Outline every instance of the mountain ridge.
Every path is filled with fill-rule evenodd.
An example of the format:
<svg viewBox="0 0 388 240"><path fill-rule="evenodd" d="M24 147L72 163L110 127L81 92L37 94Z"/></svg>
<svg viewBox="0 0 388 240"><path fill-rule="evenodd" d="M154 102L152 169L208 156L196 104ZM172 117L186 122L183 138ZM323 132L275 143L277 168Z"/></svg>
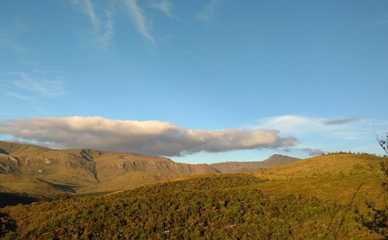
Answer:
<svg viewBox="0 0 388 240"><path fill-rule="evenodd" d="M271 168L276 166L288 164L296 161L301 160L300 159L292 157L279 154L273 154L268 158L262 161L240 162L224 162L212 164L212 166L219 170L220 172L225 173L253 173L260 169L265 168Z"/></svg>
<svg viewBox="0 0 388 240"><path fill-rule="evenodd" d="M23 192L40 195L47 195L69 193L107 192L125 190L145 185L191 176L228 173L253 173L259 168L271 167L296 161L297 159L281 155L275 155L264 161L252 162L205 164L194 164L180 163L164 157L148 156L134 153L110 152L88 149L55 149L29 144L25 144L0 141L0 187L16 192Z"/></svg>
<svg viewBox="0 0 388 240"><path fill-rule="evenodd" d="M4 176L9 176L7 183L15 183L5 187L0 186L0 206L0 222L10 225L1 234L16 239L51 239L59 236L59 239L84 238L108 239L114 236L118 239L135 239L139 238L172 239L182 238L192 239L213 238L224 239L228 236L244 239L262 239L278 235L280 240L292 237L296 239L349 239L357 235L357 239L383 239L379 236L361 227L357 221L361 214L350 209L359 209L364 214L366 201L372 201L379 207L384 206L385 197L382 182L384 174L381 170L381 164L386 158L368 154L334 153L301 160L294 160L282 165L275 165L286 162L278 154L268 161L269 167L260 169L252 173L238 174L224 174L214 173L191 175L209 170L208 165L202 165L203 169L165 159L138 155L121 154L77 150L57 151L58 157L71 165L61 164L57 166L80 167L65 157L71 156L80 161L94 161L99 181L95 181L85 186L72 185L68 182L57 182L43 177L50 171L42 171L43 178L38 175L29 176L21 166L20 175L0 174L0 185L4 183ZM63 195L36 198L30 195L8 192L17 189L19 183L19 189L35 188L47 192L51 191ZM8 160L8 155L18 159L20 165L26 162L22 154L12 156L12 151L2 157ZM45 163L45 158L51 156L50 150L44 150L49 152L39 152L40 163ZM32 164L32 168L40 167Z"/></svg>

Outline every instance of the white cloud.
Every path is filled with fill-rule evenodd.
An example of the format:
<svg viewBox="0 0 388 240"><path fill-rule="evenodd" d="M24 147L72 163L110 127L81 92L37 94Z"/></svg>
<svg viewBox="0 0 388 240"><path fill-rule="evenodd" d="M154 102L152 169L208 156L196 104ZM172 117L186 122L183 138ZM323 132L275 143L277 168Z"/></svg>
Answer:
<svg viewBox="0 0 388 240"><path fill-rule="evenodd" d="M320 118L308 117L293 115L284 115L265 119L259 122L260 127L276 129L283 133L290 134L310 133L325 132L332 132L346 129L346 127L352 126L352 124L362 120L358 118L336 118L332 119L328 118Z"/></svg>
<svg viewBox="0 0 388 240"><path fill-rule="evenodd" d="M345 151L361 149L368 152L380 152L375 139L375 130L384 131L388 129L388 121L375 121L368 119L346 118L319 118L289 115L263 119L253 127L219 130L207 130L183 128L167 122L153 121L137 121L115 120L98 117L70 117L19 119L8 121L0 121L0 134L5 134L20 139L47 145L54 145L59 147L88 148L115 151L133 152L156 155L177 156L201 152L222 152L238 150L273 149L280 151L287 151L299 154L314 155L332 151Z"/></svg>
<svg viewBox="0 0 388 240"><path fill-rule="evenodd" d="M222 152L236 150L271 148L288 148L297 144L297 140L292 137L281 137L279 132L275 130L261 129L237 129L215 130L202 130L182 128L170 123L157 121L136 121L114 120L98 117L60 117L58 118L39 118L4 121L0 122L0 133L8 135L18 138L47 144L48 143L65 147L80 148L93 148L102 150L132 152L155 155L176 156L200 152Z"/></svg>
<svg viewBox="0 0 388 240"><path fill-rule="evenodd" d="M154 42L154 39L148 28L148 22L145 16L144 15L143 11L140 7L138 3L138 0L124 0L127 6L135 26L138 31L146 38L152 42Z"/></svg>
<svg viewBox="0 0 388 240"><path fill-rule="evenodd" d="M301 144L297 148L289 149L299 152L304 152L310 155L314 155L324 151L347 151L359 148L361 146L365 146L366 143L370 144L375 142L375 136L374 129L377 125L370 119L350 118L333 118L311 117L292 115L286 115L263 119L257 124L263 128L279 130L285 137L286 135L294 136L300 140ZM376 149L365 150L373 153ZM387 122L385 120L385 126L387 126Z"/></svg>

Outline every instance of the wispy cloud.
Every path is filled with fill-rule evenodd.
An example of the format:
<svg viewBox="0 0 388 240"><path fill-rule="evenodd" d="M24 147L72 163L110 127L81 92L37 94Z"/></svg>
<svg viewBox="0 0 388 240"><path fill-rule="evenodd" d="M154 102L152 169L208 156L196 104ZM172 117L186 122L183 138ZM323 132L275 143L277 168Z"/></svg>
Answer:
<svg viewBox="0 0 388 240"><path fill-rule="evenodd" d="M13 81L13 84L16 88L30 92L32 94L47 97L59 96L64 94L64 90L62 81L56 80L34 79L30 78L30 76L26 75L22 75L22 78L17 80Z"/></svg>
<svg viewBox="0 0 388 240"><path fill-rule="evenodd" d="M302 147L294 147L292 148L285 148L280 150L286 153L286 154L293 153L301 153L310 157L314 156L318 156L323 154L326 152L318 148Z"/></svg>
<svg viewBox="0 0 388 240"><path fill-rule="evenodd" d="M143 11L139 5L138 0L124 0L127 6L135 26L138 31L146 38L152 42L154 42L154 38L150 32L148 28L148 22L144 15Z"/></svg>
<svg viewBox="0 0 388 240"><path fill-rule="evenodd" d="M98 42L104 47L108 47L111 43L114 34L114 30L113 26L114 22L113 16L116 7L122 4L127 8L131 18L134 26L138 32L144 36L145 38L154 43L154 38L152 34L149 29L149 21L146 17L144 12L140 5L138 0L118 0L116 1L112 0L106 1L107 5L103 7L106 9L103 14L98 14L95 6L91 0L69 0L73 4L81 7L84 13L89 19L98 38ZM171 16L171 11L172 5L170 0L158 0L158 2L153 2L151 6L152 7L157 9L167 16ZM104 13L104 17L100 17L103 15Z"/></svg>
<svg viewBox="0 0 388 240"><path fill-rule="evenodd" d="M113 36L114 32L113 31L113 10L114 5L113 2L108 1L109 5L105 11L105 19L99 17L95 9L95 7L91 0L70 0L73 4L81 7L84 13L89 19L93 27L93 29L97 37L97 41L102 47L106 48L110 46Z"/></svg>
<svg viewBox="0 0 388 240"><path fill-rule="evenodd" d="M10 91L5 91L4 94L6 96L18 99L19 100L29 102L33 100L33 97L31 96L29 96L17 93L18 92Z"/></svg>
<svg viewBox="0 0 388 240"><path fill-rule="evenodd" d="M172 15L172 4L171 0L153 0L150 4L151 7L161 12L165 15L169 17L173 16Z"/></svg>
<svg viewBox="0 0 388 240"><path fill-rule="evenodd" d="M113 10L111 9L109 9L105 11L106 21L104 27L104 31L101 37L100 38L100 42L103 47L109 47L112 41L114 32L114 28L113 23L114 25L113 14Z"/></svg>
<svg viewBox="0 0 388 240"><path fill-rule="evenodd" d="M31 100L36 97L56 97L61 96L65 94L65 90L63 82L59 80L48 80L40 76L23 72L17 72L8 74L9 80L2 82L3 95L4 95L26 101Z"/></svg>
<svg viewBox="0 0 388 240"><path fill-rule="evenodd" d="M94 148L103 150L133 152L156 155L176 156L201 152L222 152L235 150L273 148L287 148L295 145L299 142L294 137L280 137L278 131L261 129L241 129L209 130L191 129L183 128L167 122L153 121L138 121L116 120L108 119L100 117L61 117L59 118L39 118L4 121L0 122L0 133L10 135L14 137L40 143L48 143L65 147L88 148Z"/></svg>
<svg viewBox="0 0 388 240"><path fill-rule="evenodd" d="M327 125L343 125L359 121L361 119L357 118L338 118L336 119L331 119L323 120L323 123Z"/></svg>
<svg viewBox="0 0 388 240"><path fill-rule="evenodd" d="M315 132L329 132L333 133L339 130L344 129L344 126L351 126L351 124L361 121L361 119L357 118L320 118L308 117L293 115L285 115L264 119L259 122L260 126L277 129L283 132L292 134L296 133Z"/></svg>
<svg viewBox="0 0 388 240"><path fill-rule="evenodd" d="M297 148L310 149L319 149L318 153L321 151L331 151L363 149L370 152L377 152L377 145L372 149L364 148L367 144L372 145L375 141L375 128L383 129L387 129L388 125L388 121L383 121L378 127L373 119L349 118L332 118L310 117L291 115L284 115L286 116L281 116L264 119L259 121L259 126L268 129L275 129L285 135L283 136L291 135L296 137L302 142ZM308 153L315 151L304 151Z"/></svg>
<svg viewBox="0 0 388 240"><path fill-rule="evenodd" d="M210 20L212 16L213 16L217 6L219 4L220 0L209 0L202 8L197 14L196 17L198 20L206 22Z"/></svg>
<svg viewBox="0 0 388 240"><path fill-rule="evenodd" d="M80 6L85 15L88 17L94 29L97 33L100 31L100 20L96 13L95 8L91 0L70 0L70 1L73 5Z"/></svg>
<svg viewBox="0 0 388 240"><path fill-rule="evenodd" d="M85 13L89 18L96 32L98 32L100 29L100 21L96 14L94 7L94 6L91 1L92 0L80 0L79 2L81 3L85 12Z"/></svg>
<svg viewBox="0 0 388 240"><path fill-rule="evenodd" d="M300 150L306 153L308 154L306 155L313 156L317 156L321 155L325 153L323 150L316 148L301 148Z"/></svg>

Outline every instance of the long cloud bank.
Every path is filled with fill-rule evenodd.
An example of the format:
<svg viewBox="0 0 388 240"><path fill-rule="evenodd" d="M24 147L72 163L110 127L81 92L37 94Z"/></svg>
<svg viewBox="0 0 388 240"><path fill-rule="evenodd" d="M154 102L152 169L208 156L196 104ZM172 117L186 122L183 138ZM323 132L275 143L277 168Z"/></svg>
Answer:
<svg viewBox="0 0 388 240"><path fill-rule="evenodd" d="M0 134L5 134L18 138L44 144L51 144L63 147L72 148L91 148L110 151L133 152L152 155L177 156L201 152L222 152L235 150L273 148L286 148L294 146L298 143L297 139L293 137L281 137L279 131L268 129L237 129L215 130L213 131L182 128L170 123L157 121L137 121L115 120L98 117L63 117L53 118L37 118L0 121Z"/></svg>

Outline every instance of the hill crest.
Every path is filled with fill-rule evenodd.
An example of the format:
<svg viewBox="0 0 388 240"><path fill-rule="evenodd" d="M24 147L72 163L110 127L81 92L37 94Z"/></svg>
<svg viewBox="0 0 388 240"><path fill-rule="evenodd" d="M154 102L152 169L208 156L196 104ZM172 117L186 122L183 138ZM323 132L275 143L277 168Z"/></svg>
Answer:
<svg viewBox="0 0 388 240"><path fill-rule="evenodd" d="M289 164L296 161L299 161L300 159L283 155L277 154L275 154L262 161L242 162L225 162L213 164L211 166L223 173L253 173L259 170L260 169L266 168L270 168L286 164Z"/></svg>

